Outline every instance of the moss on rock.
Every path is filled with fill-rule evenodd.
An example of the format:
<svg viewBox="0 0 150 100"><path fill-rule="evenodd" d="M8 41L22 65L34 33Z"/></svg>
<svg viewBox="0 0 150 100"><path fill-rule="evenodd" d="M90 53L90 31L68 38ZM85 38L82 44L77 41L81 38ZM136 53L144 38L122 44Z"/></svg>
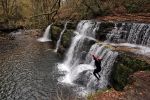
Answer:
<svg viewBox="0 0 150 100"><path fill-rule="evenodd" d="M68 26L64 33L62 37L61 44L61 46L59 48L58 53L61 53L63 55L65 52L68 47L69 49L69 47L71 43L71 39L73 35L73 30L69 29L68 30ZM56 24L58 25L53 25L51 30L51 34L52 36L51 37L53 41L53 43L55 46L60 36L60 34L63 29L62 25L60 24Z"/></svg>
<svg viewBox="0 0 150 100"><path fill-rule="evenodd" d="M114 65L112 73L111 82L113 87L117 90L123 90L126 85L128 84L130 79L129 80L129 75L130 75L137 71L150 70L150 64L149 64L144 61L142 61L138 59L135 58L137 57L128 54L122 53L118 56L118 57Z"/></svg>
<svg viewBox="0 0 150 100"><path fill-rule="evenodd" d="M53 25L51 31L51 36L52 40L56 43L59 37L60 33L62 30L61 28Z"/></svg>
<svg viewBox="0 0 150 100"><path fill-rule="evenodd" d="M71 39L74 33L73 34L73 30L66 30L66 32L64 34L62 38L62 44L64 48L69 48L69 47L71 43Z"/></svg>

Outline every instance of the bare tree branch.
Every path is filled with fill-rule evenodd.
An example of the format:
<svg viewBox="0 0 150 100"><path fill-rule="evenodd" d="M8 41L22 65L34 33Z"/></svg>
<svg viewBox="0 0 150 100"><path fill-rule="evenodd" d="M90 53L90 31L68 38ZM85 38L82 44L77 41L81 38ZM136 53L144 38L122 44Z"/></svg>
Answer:
<svg viewBox="0 0 150 100"><path fill-rule="evenodd" d="M56 12L58 10L55 10L49 13L44 13L32 16L30 18L41 16L46 15L50 15Z"/></svg>

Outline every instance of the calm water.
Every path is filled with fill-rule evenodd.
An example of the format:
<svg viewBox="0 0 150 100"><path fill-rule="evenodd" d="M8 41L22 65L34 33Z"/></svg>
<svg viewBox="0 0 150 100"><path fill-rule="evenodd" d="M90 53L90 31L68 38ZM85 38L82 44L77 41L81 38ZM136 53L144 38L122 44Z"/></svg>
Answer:
<svg viewBox="0 0 150 100"><path fill-rule="evenodd" d="M15 38L13 39L15 40L9 40L1 39L0 44L0 100L57 100L60 98L66 100L71 100L76 99L75 94L72 90L74 89L71 87L59 84L58 83L57 79L60 75L57 69L56 64L62 60L57 54L53 52L52 48L51 43L41 43L36 41L37 37L37 33L28 31L29 32L22 32L15 35L13 34Z"/></svg>

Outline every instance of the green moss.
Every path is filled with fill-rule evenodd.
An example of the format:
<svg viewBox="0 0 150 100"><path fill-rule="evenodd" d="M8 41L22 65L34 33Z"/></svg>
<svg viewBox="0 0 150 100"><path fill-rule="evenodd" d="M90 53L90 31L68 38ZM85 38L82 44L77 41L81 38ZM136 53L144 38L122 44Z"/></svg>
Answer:
<svg viewBox="0 0 150 100"><path fill-rule="evenodd" d="M58 40L59 36L59 35L62 30L61 28L56 26L52 26L51 31L51 35L53 36L51 36L53 41L56 42Z"/></svg>
<svg viewBox="0 0 150 100"><path fill-rule="evenodd" d="M135 72L137 71L146 70L150 70L150 64L149 64L145 62L135 58L135 57L130 55L130 56L126 54L120 54L117 59L117 60L114 65L114 68L112 72L112 80L111 78L112 82L111 80L113 87L117 90L123 90L124 87L128 84L129 80L129 75L130 75Z"/></svg>
<svg viewBox="0 0 150 100"><path fill-rule="evenodd" d="M64 48L68 48L69 47L71 43L71 39L73 34L73 30L67 30L64 34L62 38L62 44Z"/></svg>
<svg viewBox="0 0 150 100"><path fill-rule="evenodd" d="M73 34L73 30L69 29L66 29L66 30L63 35L62 38L61 43L61 47L64 49L68 48L70 46L71 40ZM60 34L63 29L64 28L60 25L62 24L58 24L56 25L52 25L51 32L52 37L51 35L51 37L53 41L53 45L54 43L55 45L58 40L60 36Z"/></svg>

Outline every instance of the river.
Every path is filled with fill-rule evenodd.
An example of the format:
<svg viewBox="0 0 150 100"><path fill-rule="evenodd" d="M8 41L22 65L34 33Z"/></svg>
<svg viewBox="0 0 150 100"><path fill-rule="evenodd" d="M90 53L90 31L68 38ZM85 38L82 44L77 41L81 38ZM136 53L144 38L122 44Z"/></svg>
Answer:
<svg viewBox="0 0 150 100"><path fill-rule="evenodd" d="M75 93L71 90L73 90L73 88L69 86L60 84L57 80L60 75L56 66L57 63L62 61L62 58L57 55L57 54L53 52L53 47L51 43L50 42L44 43L37 42L37 33L33 31L28 31L24 32L21 32L13 33L13 39L1 39L0 44L0 100L59 100L57 99L66 100L72 100L76 98Z"/></svg>

